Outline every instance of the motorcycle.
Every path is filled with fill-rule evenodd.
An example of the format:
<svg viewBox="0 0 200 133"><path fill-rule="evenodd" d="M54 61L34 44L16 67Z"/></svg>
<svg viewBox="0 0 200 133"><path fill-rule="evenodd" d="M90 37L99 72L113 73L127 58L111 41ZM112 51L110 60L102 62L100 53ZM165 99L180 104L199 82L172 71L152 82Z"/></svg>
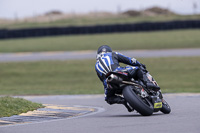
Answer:
<svg viewBox="0 0 200 133"><path fill-rule="evenodd" d="M128 106L140 113L141 115L145 116L149 116L153 114L155 112L161 111L162 112L165 114L169 114L171 111L171 109L168 103L164 100L162 95L161 90L157 90L147 89L143 83L142 81L133 79L128 77L128 73L122 71L119 71L115 72L110 72L106 75L107 79L106 80L109 88L111 89L115 89L116 94L122 95L127 102ZM147 76L151 82L158 86L157 82L154 79L150 74L144 67L140 66L140 68Z"/></svg>

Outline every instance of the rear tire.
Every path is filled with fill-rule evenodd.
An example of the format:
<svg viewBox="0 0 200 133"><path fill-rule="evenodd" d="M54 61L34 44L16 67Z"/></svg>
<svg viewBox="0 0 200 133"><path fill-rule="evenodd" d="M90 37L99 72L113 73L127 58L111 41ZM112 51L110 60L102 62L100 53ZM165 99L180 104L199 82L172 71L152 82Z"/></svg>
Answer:
<svg viewBox="0 0 200 133"><path fill-rule="evenodd" d="M144 116L148 116L152 115L154 110L153 106L147 98L143 100L145 100L145 102L137 95L136 94L133 90L133 87L135 86L125 86L123 90L123 95L125 99L129 104L129 105L137 111L142 115Z"/></svg>

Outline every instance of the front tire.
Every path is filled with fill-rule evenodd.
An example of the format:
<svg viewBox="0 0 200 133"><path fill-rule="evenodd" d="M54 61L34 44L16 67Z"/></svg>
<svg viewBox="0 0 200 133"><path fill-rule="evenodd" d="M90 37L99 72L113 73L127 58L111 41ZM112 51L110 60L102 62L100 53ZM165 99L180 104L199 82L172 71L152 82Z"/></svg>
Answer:
<svg viewBox="0 0 200 133"><path fill-rule="evenodd" d="M164 113L165 114L169 114L171 111L171 109L168 103L164 100L163 104L162 102L162 107L160 111Z"/></svg>
<svg viewBox="0 0 200 133"><path fill-rule="evenodd" d="M142 99L137 95L136 94L133 90L133 87L135 86L125 86L123 90L123 95L125 99L130 105L133 108L137 111L142 115L144 116L148 116L152 115L154 110L153 106L150 101L146 98L147 99Z"/></svg>

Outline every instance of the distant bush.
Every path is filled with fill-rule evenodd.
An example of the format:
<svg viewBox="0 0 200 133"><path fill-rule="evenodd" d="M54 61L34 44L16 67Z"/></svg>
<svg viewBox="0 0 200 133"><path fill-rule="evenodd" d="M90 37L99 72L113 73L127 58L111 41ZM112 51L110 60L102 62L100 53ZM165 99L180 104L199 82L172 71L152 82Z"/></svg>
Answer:
<svg viewBox="0 0 200 133"><path fill-rule="evenodd" d="M141 12L139 11L133 10L129 10L125 12L123 12L124 15L133 16L140 16L141 14Z"/></svg>
<svg viewBox="0 0 200 133"><path fill-rule="evenodd" d="M162 15L175 14L175 13L167 9L165 9L158 7L151 7L153 8L149 8L143 11L144 14L145 12L148 13L148 12L153 14L156 15Z"/></svg>
<svg viewBox="0 0 200 133"><path fill-rule="evenodd" d="M129 10L122 13L123 14L130 16L141 16L141 15L145 16L149 16L164 15L169 15L174 14L175 16L175 13L167 9L165 9L158 7L151 7L153 8L149 8L143 11Z"/></svg>

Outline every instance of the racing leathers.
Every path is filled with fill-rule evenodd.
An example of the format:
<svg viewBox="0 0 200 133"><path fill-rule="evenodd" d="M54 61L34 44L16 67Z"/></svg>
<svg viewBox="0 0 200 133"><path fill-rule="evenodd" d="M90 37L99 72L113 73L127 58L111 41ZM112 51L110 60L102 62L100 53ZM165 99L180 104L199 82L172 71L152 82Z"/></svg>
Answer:
<svg viewBox="0 0 200 133"><path fill-rule="evenodd" d="M97 55L97 59L95 67L95 69L99 78L103 83L104 86L105 100L107 103L112 104L116 103L120 104L124 104L125 100L122 97L115 95L115 89L110 89L107 84L106 79L106 75L108 72L115 71L122 71L127 72L130 77L138 77L142 78L142 75L140 71L138 66L142 65L134 58L131 58L123 55L123 54L116 52L103 52ZM129 65L131 66L122 67L118 64L121 63L123 63Z"/></svg>

